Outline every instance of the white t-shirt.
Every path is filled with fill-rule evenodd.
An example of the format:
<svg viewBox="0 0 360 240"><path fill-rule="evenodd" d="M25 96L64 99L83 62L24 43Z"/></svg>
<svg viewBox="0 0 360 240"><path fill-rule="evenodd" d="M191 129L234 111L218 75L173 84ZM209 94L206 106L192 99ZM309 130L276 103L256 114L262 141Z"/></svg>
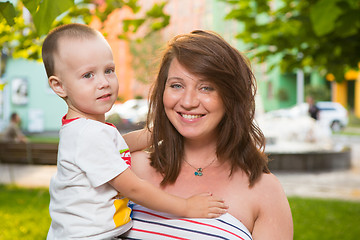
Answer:
<svg viewBox="0 0 360 240"><path fill-rule="evenodd" d="M115 127L97 121L81 118L69 120L63 119L63 125L60 131L60 139L58 152L57 171L51 180L49 189L51 198L49 210L52 221L48 234L47 239L51 240L56 239L104 239L119 235L131 228L132 222L130 217L131 209L127 207L128 202L127 198L121 199L117 192L108 182L128 168L130 164L130 155L128 147L120 134Z"/></svg>

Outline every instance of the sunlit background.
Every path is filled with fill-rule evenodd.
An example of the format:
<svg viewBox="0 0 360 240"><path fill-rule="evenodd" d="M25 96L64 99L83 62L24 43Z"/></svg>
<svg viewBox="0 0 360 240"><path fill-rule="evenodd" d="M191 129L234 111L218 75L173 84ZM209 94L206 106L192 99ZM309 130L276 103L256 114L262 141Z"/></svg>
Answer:
<svg viewBox="0 0 360 240"><path fill-rule="evenodd" d="M45 35L54 27L65 23L76 22L85 23L103 32L113 49L120 88L116 109L124 108L126 114L111 117L113 121L120 121L119 126L123 132L132 125L143 122L147 104L133 99L147 99L149 86L154 79L157 65L162 49L171 37L197 29L211 30L218 33L240 51L249 57L257 79L258 87L257 109L260 115L277 109L288 108L305 103L306 96L312 96L317 101L329 101L336 102L345 107L350 117L356 121L360 114L360 96L358 64L359 60L359 21L358 17L359 5L356 1L287 1L275 0L269 1L251 0L233 1L211 0L176 0L166 1L146 0L130 1L110 0L78 1L68 0L62 1L38 0L1 2L2 10L2 18L0 26L1 67L0 116L0 131L7 127L11 112L17 112L22 120L22 128L28 135L41 133L56 134L60 127L60 120L66 111L65 103L54 94L47 85L47 78L41 60L41 45ZM348 121L342 116L337 116L326 120L331 130L339 131L348 125ZM119 106L128 100L132 100L124 106ZM112 113L120 112L113 109ZM307 115L305 110L301 115Z"/></svg>
<svg viewBox="0 0 360 240"><path fill-rule="evenodd" d="M58 137L61 121L67 110L65 102L52 92L47 83L47 78L41 57L41 45L47 33L57 26L68 23L85 23L102 32L112 47L120 89L116 104L106 115L108 121L114 123L121 133L144 127L148 109L148 95L150 86L155 77L162 50L169 39L176 35L199 29L215 31L241 52L249 58L257 80L258 90L256 100L256 121L266 136L266 152L271 160L269 165L282 184L289 199L294 219L295 239L357 239L360 234L360 110L360 2L355 0L115 0L0 0L0 135L9 124L11 113L17 112L21 119L21 129L30 140L25 144L7 144L0 141L0 239L44 239L50 223L48 212L48 181L55 171ZM309 116L309 96L313 99L320 110L318 121ZM28 187L46 187L40 190L19 189L12 184Z"/></svg>

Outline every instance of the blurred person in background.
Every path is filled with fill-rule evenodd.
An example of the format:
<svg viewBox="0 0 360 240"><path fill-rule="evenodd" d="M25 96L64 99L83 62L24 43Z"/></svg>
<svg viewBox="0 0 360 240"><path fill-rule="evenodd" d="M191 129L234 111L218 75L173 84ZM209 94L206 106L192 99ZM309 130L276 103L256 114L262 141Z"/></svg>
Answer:
<svg viewBox="0 0 360 240"><path fill-rule="evenodd" d="M308 112L311 118L315 119L316 120L320 119L319 118L319 109L316 105L314 100L313 97L309 96L307 98L307 102L309 105Z"/></svg>
<svg viewBox="0 0 360 240"><path fill-rule="evenodd" d="M18 114L14 112L15 113L12 113L10 117L10 121L9 126L5 129L3 137L4 141L11 142L17 142L15 143L23 142L23 143L28 141L27 137L23 134L20 128L21 119L19 115Z"/></svg>

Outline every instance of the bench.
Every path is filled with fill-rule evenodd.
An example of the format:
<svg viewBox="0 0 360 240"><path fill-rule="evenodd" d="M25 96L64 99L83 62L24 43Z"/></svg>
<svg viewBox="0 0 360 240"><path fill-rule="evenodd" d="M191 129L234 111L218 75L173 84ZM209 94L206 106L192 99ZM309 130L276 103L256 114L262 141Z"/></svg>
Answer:
<svg viewBox="0 0 360 240"><path fill-rule="evenodd" d="M0 163L7 163L30 164L37 164L56 165L58 148L58 143L20 143L4 142L0 142Z"/></svg>
<svg viewBox="0 0 360 240"><path fill-rule="evenodd" d="M301 171L320 171L343 170L347 170L351 168L351 149L346 148L341 151L333 151L333 150L313 152L302 152L292 153L288 152L280 153L278 152L268 153L270 161L269 162L269 167L271 171Z"/></svg>

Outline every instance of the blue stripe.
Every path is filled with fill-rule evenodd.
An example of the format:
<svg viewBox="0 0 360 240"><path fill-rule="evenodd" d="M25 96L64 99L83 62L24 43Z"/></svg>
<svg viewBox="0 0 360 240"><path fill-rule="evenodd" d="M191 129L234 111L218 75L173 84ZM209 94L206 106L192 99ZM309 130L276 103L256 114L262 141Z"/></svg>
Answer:
<svg viewBox="0 0 360 240"><path fill-rule="evenodd" d="M196 233L213 237L217 237L219 239L230 240L230 239L217 235L209 233L199 231L190 229L182 228L183 227L178 227L162 223L156 222L135 218L132 220L137 221L144 222L146 223L158 225L170 228L186 231Z"/></svg>
<svg viewBox="0 0 360 240"><path fill-rule="evenodd" d="M252 240L252 237L246 232L240 228L234 225L224 221L224 220L219 219L215 219L225 224L233 227L241 231L242 232Z"/></svg>
<svg viewBox="0 0 360 240"><path fill-rule="evenodd" d="M118 239L123 239L136 240L141 240L143 239L133 238L132 238L120 236L121 238Z"/></svg>

